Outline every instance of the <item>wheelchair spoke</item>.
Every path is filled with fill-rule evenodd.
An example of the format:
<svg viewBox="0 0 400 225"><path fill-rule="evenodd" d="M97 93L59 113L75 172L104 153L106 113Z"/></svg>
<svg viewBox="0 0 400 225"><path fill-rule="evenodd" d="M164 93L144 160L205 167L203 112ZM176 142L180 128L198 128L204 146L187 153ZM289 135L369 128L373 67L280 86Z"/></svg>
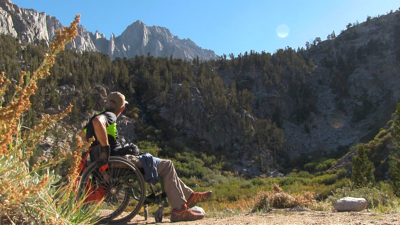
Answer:
<svg viewBox="0 0 400 225"><path fill-rule="evenodd" d="M87 203L92 204L104 199L100 204L99 208L99 212L102 218L102 223L107 223L109 224L118 223L118 224L127 222L137 214L145 201L146 194L145 183L143 177L134 165L124 159L116 157L111 157L107 168L104 172L100 172L99 167L93 164L89 166L82 176L81 190L88 194Z"/></svg>

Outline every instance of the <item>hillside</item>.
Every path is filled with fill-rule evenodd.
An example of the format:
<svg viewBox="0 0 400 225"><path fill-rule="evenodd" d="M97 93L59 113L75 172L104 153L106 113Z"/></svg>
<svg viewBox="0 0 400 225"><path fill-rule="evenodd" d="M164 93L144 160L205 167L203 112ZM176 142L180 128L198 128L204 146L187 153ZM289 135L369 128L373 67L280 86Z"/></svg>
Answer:
<svg viewBox="0 0 400 225"><path fill-rule="evenodd" d="M200 177L207 173L205 168L233 172L251 177L260 176L276 169L284 173L295 169L304 170L307 163L316 162L321 159L338 159L347 153L351 146L371 140L390 119L400 97L398 78L400 70L400 12L396 11L377 18L368 18L366 22L347 25L347 29L337 35L333 33L324 41L317 37L313 43L306 43L306 48L293 49L288 47L272 53L250 51L239 55L222 56L217 59L203 60L199 58L188 61L179 58L136 55L131 58L117 58L111 62L109 55L103 53L69 50L60 54L51 72L54 76L41 82L37 95L32 99L33 105L25 117L24 125L32 127L43 113L55 113L70 103L75 105L72 113L64 122L70 126L60 126L61 132L53 129L59 139L71 139L74 133L81 128L87 118L102 107L102 101L108 91L119 90L126 95L130 104L120 119L121 135L124 141L155 145L159 156L177 159L177 172L186 177ZM13 79L18 80L19 69L34 71L42 57L43 50L47 48L44 42L36 44L17 39L11 34L1 36L0 69ZM41 146L48 152L57 145L50 139ZM145 26L140 22L136 22L130 26ZM126 33L119 38L133 36ZM0 5L9 4L2 0ZM6 104L9 96L4 96ZM166 29L158 29L165 33Z"/></svg>

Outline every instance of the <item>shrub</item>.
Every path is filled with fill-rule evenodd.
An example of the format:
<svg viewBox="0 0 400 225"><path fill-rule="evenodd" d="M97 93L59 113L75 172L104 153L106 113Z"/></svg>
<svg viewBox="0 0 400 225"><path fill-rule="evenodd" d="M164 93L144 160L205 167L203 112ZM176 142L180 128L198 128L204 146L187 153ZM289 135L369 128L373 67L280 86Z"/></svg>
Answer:
<svg viewBox="0 0 400 225"><path fill-rule="evenodd" d="M339 169L336 173L337 178L340 179L345 178L347 173L347 171L344 167L343 169Z"/></svg>
<svg viewBox="0 0 400 225"><path fill-rule="evenodd" d="M332 185L327 186L323 185L319 185L323 187L322 190L319 191L317 195L318 199L323 200L327 198L334 193L334 191L347 185L350 183L350 180L345 178L346 179L344 179L337 181Z"/></svg>
<svg viewBox="0 0 400 225"><path fill-rule="evenodd" d="M312 176L309 172L305 171L299 171L296 175L296 177L307 178L311 178Z"/></svg>
<svg viewBox="0 0 400 225"><path fill-rule="evenodd" d="M308 206L308 208L314 211L328 211L332 210L332 204L328 202L324 201L318 201L320 202L315 201L311 203Z"/></svg>
<svg viewBox="0 0 400 225"><path fill-rule="evenodd" d="M300 183L304 185L306 185L310 184L310 179L306 178L296 177L286 177L288 178L283 178L279 180L279 185L282 186L287 186L292 185L296 183Z"/></svg>
<svg viewBox="0 0 400 225"><path fill-rule="evenodd" d="M353 157L353 163L351 180L352 180L356 187L365 187L373 185L375 181L374 173L375 169L373 163L369 160L364 147L363 145L359 145L357 151L357 155Z"/></svg>
<svg viewBox="0 0 400 225"><path fill-rule="evenodd" d="M253 209L253 211L269 211L271 208L270 201L268 199L270 192L266 192L262 191L260 192L258 192L256 198L255 198L256 200Z"/></svg>
<svg viewBox="0 0 400 225"><path fill-rule="evenodd" d="M297 206L307 206L315 202L314 195L310 192L306 192L302 195L300 195L293 197L286 193L282 192L283 190L277 184L273 184L273 193L269 192L263 191L258 192L254 204L253 211L257 211L261 210L266 211L270 210L272 207L277 208L289 208Z"/></svg>
<svg viewBox="0 0 400 225"><path fill-rule="evenodd" d="M31 105L30 98L35 92L39 80L50 76L49 69L54 65L56 55L65 48L64 46L77 35L77 23L79 23L79 15L69 27L65 27L63 31L56 31L57 35L54 43L50 43L50 49L45 56L43 62L39 68L31 74L22 71L18 84L14 86L14 96L7 107L0 105L0 199L1 205L0 209L1 221L4 217L12 224L89 224L98 219L94 216L96 207L89 206L84 209L80 208L82 202L76 201L75 181L78 176L78 165L81 159L81 152L91 144L84 145L79 140L76 147L68 153L69 145L65 144L60 155L53 158L39 157L39 161L32 165L28 163L35 147L42 138L46 130L62 119L71 111L72 105L60 114L51 116L45 115L39 124L31 130L26 132L22 135L21 129L22 113L28 110ZM60 189L52 188L52 184L61 178L56 176L52 168L58 164L72 158L72 164L67 176L68 183ZM0 76L0 98L4 96L10 82L2 72Z"/></svg>
<svg viewBox="0 0 400 225"><path fill-rule="evenodd" d="M251 180L251 181L253 185L261 186L266 184L266 183L265 179L257 177Z"/></svg>
<svg viewBox="0 0 400 225"><path fill-rule="evenodd" d="M314 162L310 162L312 163L308 163L304 165L304 169L308 171L309 172L315 171L314 170L316 166L318 164Z"/></svg>
<svg viewBox="0 0 400 225"><path fill-rule="evenodd" d="M338 178L336 174L327 174L319 176L318 176L313 179L312 180L313 183L329 185L332 184L334 184Z"/></svg>
<svg viewBox="0 0 400 225"><path fill-rule="evenodd" d="M205 186L214 186L220 184L225 184L229 183L230 179L233 177L225 176L221 173L222 172L217 170L213 170L208 172L203 176L203 179L202 179Z"/></svg>
<svg viewBox="0 0 400 225"><path fill-rule="evenodd" d="M344 186L344 187L336 189L333 194L327 200L333 204L335 202L341 198L350 196L358 198L364 198L367 200L369 209L383 209L383 211L394 211L391 209L399 207L399 203L397 199L394 195L386 191L381 191L387 189L388 184L380 183L381 187L377 186L371 187L364 187L358 188L352 184Z"/></svg>
<svg viewBox="0 0 400 225"><path fill-rule="evenodd" d="M390 164L390 179L391 177L390 183L395 193L399 198L400 194L400 148L399 144L400 138L400 105L398 102L396 113L397 117L396 118L393 122L393 129L395 134L393 142L395 147L390 153L389 157L390 159L389 166Z"/></svg>
<svg viewBox="0 0 400 225"><path fill-rule="evenodd" d="M288 194L284 193L273 193L268 197L268 201L269 201L271 206L275 208L290 208L296 206L295 199L296 198L294 198Z"/></svg>
<svg viewBox="0 0 400 225"><path fill-rule="evenodd" d="M141 141L137 143L137 147L138 146L140 152L147 152L156 157L158 157L159 152L162 150L162 149L157 146L158 145L153 142L145 141Z"/></svg>

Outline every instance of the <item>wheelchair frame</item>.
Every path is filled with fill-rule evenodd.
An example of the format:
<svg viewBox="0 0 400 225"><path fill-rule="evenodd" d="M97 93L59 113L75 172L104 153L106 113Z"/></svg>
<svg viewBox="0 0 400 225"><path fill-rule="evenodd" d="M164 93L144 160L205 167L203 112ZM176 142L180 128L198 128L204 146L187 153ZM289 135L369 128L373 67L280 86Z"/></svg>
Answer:
<svg viewBox="0 0 400 225"><path fill-rule="evenodd" d="M111 156L108 164L99 168L95 163L91 163L87 166L87 158L90 151L84 155L80 166L81 172L79 190L81 195L86 195L85 202L88 204L99 203L101 200L100 207L104 206L107 208L122 204L115 209L108 209L104 211L110 212L107 216L103 216L97 224L125 224L137 215L142 207L144 207L144 216L147 221L148 217L148 204L158 204L159 207L155 214L155 218L156 222L162 222L164 208L162 203L167 201L162 179L160 178L162 193L157 195L153 184L146 184L143 177L143 170L137 168L134 164L122 157ZM126 212L127 208L131 208L133 204L133 210L129 209L129 212ZM149 192L146 187L150 187ZM150 194L146 195L148 191Z"/></svg>

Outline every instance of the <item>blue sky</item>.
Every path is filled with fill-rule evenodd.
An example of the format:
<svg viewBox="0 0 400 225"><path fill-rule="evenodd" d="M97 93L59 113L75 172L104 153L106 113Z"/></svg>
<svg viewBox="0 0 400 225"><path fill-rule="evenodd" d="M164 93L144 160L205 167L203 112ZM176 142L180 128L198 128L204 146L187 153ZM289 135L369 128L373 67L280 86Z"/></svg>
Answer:
<svg viewBox="0 0 400 225"><path fill-rule="evenodd" d="M254 50L258 52L264 51L273 53L278 49L288 46L293 48L304 47L306 42L319 37L323 40L334 30L337 36L341 30L345 30L347 23L364 22L368 16L374 17L398 10L400 6L400 1L396 0L283 0L111 0L10 0L21 8L31 8L55 17L65 26L71 22L76 14L81 14L81 24L89 31L93 33L97 30L109 39L112 32L118 37L132 22L140 20L148 26L156 25L168 28L172 34L182 39L189 38L202 48L214 50L217 55L234 53L235 56L246 51ZM278 37L277 27L287 28L282 30Z"/></svg>

